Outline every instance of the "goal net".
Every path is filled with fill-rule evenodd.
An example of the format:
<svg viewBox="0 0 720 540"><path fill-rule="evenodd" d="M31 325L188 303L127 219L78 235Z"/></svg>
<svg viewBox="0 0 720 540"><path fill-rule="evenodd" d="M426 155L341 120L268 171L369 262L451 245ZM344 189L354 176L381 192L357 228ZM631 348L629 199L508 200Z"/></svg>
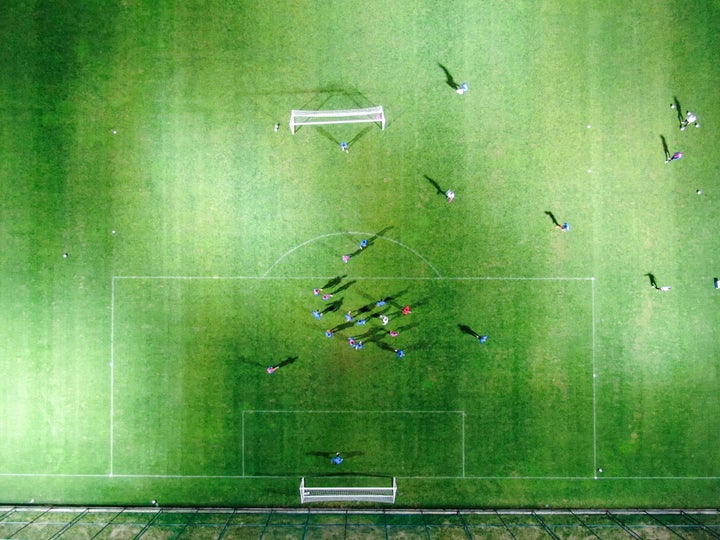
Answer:
<svg viewBox="0 0 720 540"><path fill-rule="evenodd" d="M385 129L386 120L383 107L378 105L377 107L343 110L291 110L290 127L292 133L294 134L299 126L323 125L330 124L365 123L379 123L382 129Z"/></svg>
<svg viewBox="0 0 720 540"><path fill-rule="evenodd" d="M395 503L397 488L396 478L393 477L391 487L307 487L305 484L305 479L303 476L299 487L301 503L305 503L331 501L355 501L368 502Z"/></svg>

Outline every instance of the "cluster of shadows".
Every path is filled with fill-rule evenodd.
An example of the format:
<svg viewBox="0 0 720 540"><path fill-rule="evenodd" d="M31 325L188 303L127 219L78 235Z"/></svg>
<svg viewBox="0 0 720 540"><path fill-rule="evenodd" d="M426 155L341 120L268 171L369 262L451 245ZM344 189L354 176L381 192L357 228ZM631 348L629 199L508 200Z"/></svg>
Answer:
<svg viewBox="0 0 720 540"><path fill-rule="evenodd" d="M674 108L676 112L679 128L683 128L683 122L685 119L682 114L681 109L682 111L681 105L677 97L673 96L673 102ZM666 161L671 159L672 155L670 151L665 137L661 133L660 137L665 159Z"/></svg>
<svg viewBox="0 0 720 540"><path fill-rule="evenodd" d="M394 301L406 293L408 289L406 289L390 296L384 297L379 300L374 300L354 310L350 311L356 320L342 323L331 329L334 332L344 330L352 327L357 324L357 320L375 318L380 318L384 315L394 317L402 314L402 306ZM375 343L387 350L395 350L388 345L385 347L381 345L381 338L387 333L383 327L371 327L362 334L354 336L354 338L365 343ZM407 330L415 326L413 325L407 325L396 329L399 331ZM367 295L363 294L367 298L371 298ZM392 311L394 307L398 311Z"/></svg>

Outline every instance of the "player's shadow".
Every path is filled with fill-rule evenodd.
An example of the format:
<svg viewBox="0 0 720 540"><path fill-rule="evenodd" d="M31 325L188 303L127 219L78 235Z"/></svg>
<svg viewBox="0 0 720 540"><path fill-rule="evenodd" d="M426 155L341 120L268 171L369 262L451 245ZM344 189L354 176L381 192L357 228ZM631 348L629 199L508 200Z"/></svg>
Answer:
<svg viewBox="0 0 720 540"><path fill-rule="evenodd" d="M413 329L418 327L420 323L415 322L408 324L397 328L398 332L405 332Z"/></svg>
<svg viewBox="0 0 720 540"><path fill-rule="evenodd" d="M374 235L371 239L372 240L382 236L394 227L395 226L390 225L385 227L376 233Z"/></svg>
<svg viewBox="0 0 720 540"><path fill-rule="evenodd" d="M554 215L551 211L545 211L545 213L551 220L553 224L557 227L561 227L560 223L559 223Z"/></svg>
<svg viewBox="0 0 720 540"><path fill-rule="evenodd" d="M356 256L365 251L366 251L373 246L377 239L383 237L383 235L393 228L393 226L388 226L375 233L369 238L366 239L366 245L362 248L358 249L349 255L352 257Z"/></svg>
<svg viewBox="0 0 720 540"><path fill-rule="evenodd" d="M372 310L373 308L376 304L375 302L372 302L352 311L358 315L366 313Z"/></svg>
<svg viewBox="0 0 720 540"><path fill-rule="evenodd" d="M325 309L323 309L321 313L326 314L324 313L334 312L338 311L342 305L343 301L342 297L339 299L334 301L329 304L328 305Z"/></svg>
<svg viewBox="0 0 720 540"><path fill-rule="evenodd" d="M458 89L460 85L455 81L452 75L447 68L443 65L439 63L438 64L438 65L443 71L445 75L446 81L445 81L448 86L450 86L453 90L457 90Z"/></svg>
<svg viewBox="0 0 720 540"><path fill-rule="evenodd" d="M298 360L299 357L295 356L291 357L289 357L282 361L274 367L278 368L288 366L294 363Z"/></svg>
<svg viewBox="0 0 720 540"><path fill-rule="evenodd" d="M374 327L364 333L364 334L357 336L357 339L366 343L375 343L380 339L380 335L384 333L383 329L379 327Z"/></svg>
<svg viewBox="0 0 720 540"><path fill-rule="evenodd" d="M673 102L674 108L676 111L677 118L679 125L680 129L681 127L682 129L683 125L684 118L681 111L681 105L677 97L673 95Z"/></svg>
<svg viewBox="0 0 720 540"><path fill-rule="evenodd" d="M435 188L436 192L436 194L443 196L445 196L447 190L445 190L439 185L437 181L425 174L424 173L424 178Z"/></svg>
<svg viewBox="0 0 720 540"><path fill-rule="evenodd" d="M398 292L382 298L380 301L384 302L393 306L398 309L402 309L404 307L395 301L405 295L409 291L409 287L408 287ZM365 298L371 300L378 297L363 292L359 293ZM377 306L377 300L367 305L362 308L368 310L374 306L381 307L383 306Z"/></svg>
<svg viewBox="0 0 720 540"><path fill-rule="evenodd" d="M670 160L671 156L665 137L661 134L660 137L664 153L664 156L666 160Z"/></svg>
<svg viewBox="0 0 720 540"><path fill-rule="evenodd" d="M320 457L328 459L328 460L335 456L337 452L317 451L311 451L306 453L306 455Z"/></svg>
<svg viewBox="0 0 720 540"><path fill-rule="evenodd" d="M645 273L647 274L643 274L649 279L651 287L658 289L658 286L654 274L650 273Z"/></svg>
<svg viewBox="0 0 720 540"><path fill-rule="evenodd" d="M461 332L469 335L479 340L480 336L478 333L468 326L464 324L458 324L458 327Z"/></svg>
<svg viewBox="0 0 720 540"><path fill-rule="evenodd" d="M372 246L378 238L383 237L387 232L393 228L393 226L386 226L386 227L375 233L368 239L368 243L365 249Z"/></svg>
<svg viewBox="0 0 720 540"><path fill-rule="evenodd" d="M351 321L347 321L338 325L331 329L333 333L334 332L338 332L346 329L351 327L355 325L355 323Z"/></svg>
<svg viewBox="0 0 720 540"><path fill-rule="evenodd" d="M353 281L349 281L341 286L337 289L332 292L332 294L337 294L348 289L354 284L358 281L354 280L351 280Z"/></svg>
<svg viewBox="0 0 720 540"><path fill-rule="evenodd" d="M340 284L342 281L346 276L347 275L343 275L341 276L337 276L331 279L325 284L320 288L322 289L327 289L332 288Z"/></svg>
<svg viewBox="0 0 720 540"><path fill-rule="evenodd" d="M256 361L250 360L246 358L242 357L240 357L235 361L241 364L244 364L255 367L262 367L264 368L268 366L266 365Z"/></svg>
<svg viewBox="0 0 720 540"><path fill-rule="evenodd" d="M378 340L374 343L382 350L394 352L396 349L392 346L383 341Z"/></svg>

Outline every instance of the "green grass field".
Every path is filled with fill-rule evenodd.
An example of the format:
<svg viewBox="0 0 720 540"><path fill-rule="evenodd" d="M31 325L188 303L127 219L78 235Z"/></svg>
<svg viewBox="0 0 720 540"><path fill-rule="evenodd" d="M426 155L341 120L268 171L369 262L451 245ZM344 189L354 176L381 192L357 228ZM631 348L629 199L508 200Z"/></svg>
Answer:
<svg viewBox="0 0 720 540"><path fill-rule="evenodd" d="M300 477L313 484L386 485L396 476L399 506L716 507L720 478L720 450L714 440L720 430L720 294L712 285L720 273L718 162L720 4L710 0L583 2L579 0L409 2L159 2L125 0L120 2L42 2L6 7L0 21L0 189L0 367L0 502L81 504L267 506L297 505ZM389 123L303 127L293 136L287 126L291 109L340 109L383 105ZM673 100L697 114L702 128L680 131ZM364 326L343 327L345 312L389 315L387 328L374 317ZM471 90L461 97L448 86L440 64ZM341 276L328 303L312 291ZM684 158L665 165L661 137ZM557 231L547 213L572 226L568 233ZM318 322L310 312L340 302ZM450 205L431 182L458 195ZM343 264L364 237L372 244ZM347 346L351 335L366 345L360 352ZM346 457L339 467L329 462L336 450ZM464 327L490 337L481 345ZM668 292L650 288L649 272ZM385 296L393 298L381 310L371 306ZM271 376L265 368L289 360ZM330 340L323 331L341 325Z"/></svg>

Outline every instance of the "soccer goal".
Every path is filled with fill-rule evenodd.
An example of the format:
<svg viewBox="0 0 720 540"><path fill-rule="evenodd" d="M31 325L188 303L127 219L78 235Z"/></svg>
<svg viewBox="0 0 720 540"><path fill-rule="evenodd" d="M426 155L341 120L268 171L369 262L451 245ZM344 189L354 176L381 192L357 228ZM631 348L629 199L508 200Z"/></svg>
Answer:
<svg viewBox="0 0 720 540"><path fill-rule="evenodd" d="M357 501L366 502L395 503L397 488L396 478L393 477L391 487L306 487L304 476L301 480L299 491L302 504L314 502L335 501Z"/></svg>
<svg viewBox="0 0 720 540"><path fill-rule="evenodd" d="M335 124L360 123L379 123L383 131L385 129L386 119L382 105L377 107L343 110L291 110L290 127L292 133L294 134L299 126L305 126Z"/></svg>

